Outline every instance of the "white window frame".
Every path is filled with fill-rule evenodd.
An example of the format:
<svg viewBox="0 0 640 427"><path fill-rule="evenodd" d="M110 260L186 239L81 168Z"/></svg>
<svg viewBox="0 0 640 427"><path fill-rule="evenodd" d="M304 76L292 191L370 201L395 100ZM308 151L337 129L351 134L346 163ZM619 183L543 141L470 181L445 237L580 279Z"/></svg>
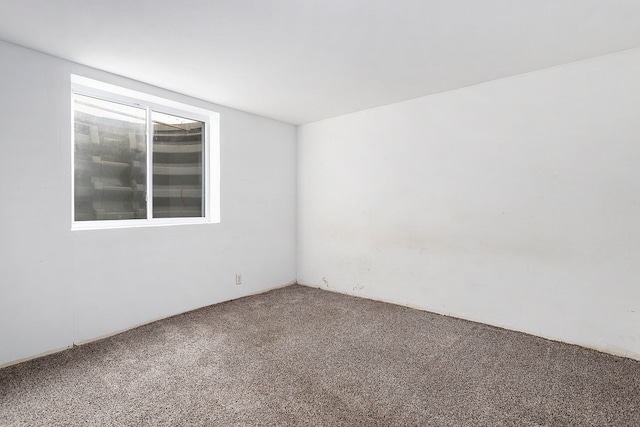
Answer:
<svg viewBox="0 0 640 427"><path fill-rule="evenodd" d="M71 186L72 190L71 205L71 230L87 230L175 225L220 223L220 114L212 111L164 98L113 85L76 75L71 75ZM75 147L74 134L75 94L88 96L141 108L147 108L147 181L145 185L147 193L147 219L141 219L75 221ZM204 190L204 217L152 218L153 185L152 140L152 126L150 118L150 111L170 114L197 120L205 123L205 132L203 144Z"/></svg>

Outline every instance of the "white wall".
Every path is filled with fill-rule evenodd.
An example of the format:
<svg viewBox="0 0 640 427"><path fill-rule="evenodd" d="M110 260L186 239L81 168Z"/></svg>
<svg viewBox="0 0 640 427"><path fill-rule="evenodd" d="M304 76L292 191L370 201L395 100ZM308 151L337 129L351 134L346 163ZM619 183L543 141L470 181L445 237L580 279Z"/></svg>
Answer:
<svg viewBox="0 0 640 427"><path fill-rule="evenodd" d="M301 126L298 130L298 281L304 284L417 307L513 329L640 359L640 50L635 50L400 103Z"/></svg>
<svg viewBox="0 0 640 427"><path fill-rule="evenodd" d="M0 366L109 334L160 318L289 283L295 281L296 131L294 126L195 100L5 43L0 45ZM221 224L216 224L71 232L71 135L70 73L77 74L221 112ZM235 286L235 273L243 273L243 285Z"/></svg>
<svg viewBox="0 0 640 427"><path fill-rule="evenodd" d="M305 125L298 129L298 280L303 284L409 305L549 337L640 359L640 49ZM170 315L289 283L296 278L296 134L293 126L192 99L0 42L0 366L60 349ZM69 74L77 74L221 112L221 224L71 232L71 147ZM242 272L244 285L234 285L236 272Z"/></svg>

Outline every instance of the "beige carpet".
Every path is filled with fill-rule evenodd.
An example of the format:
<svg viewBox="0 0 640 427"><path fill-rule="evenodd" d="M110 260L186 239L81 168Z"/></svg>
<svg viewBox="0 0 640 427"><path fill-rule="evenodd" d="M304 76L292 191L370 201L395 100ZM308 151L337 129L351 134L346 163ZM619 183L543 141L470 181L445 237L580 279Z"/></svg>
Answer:
<svg viewBox="0 0 640 427"><path fill-rule="evenodd" d="M640 426L640 363L569 345L439 315L298 286L293 286L209 307L150 324L104 340L0 370L0 426L218 426L241 425L375 426L379 425L462 426L551 426L574 425L611 426Z"/></svg>

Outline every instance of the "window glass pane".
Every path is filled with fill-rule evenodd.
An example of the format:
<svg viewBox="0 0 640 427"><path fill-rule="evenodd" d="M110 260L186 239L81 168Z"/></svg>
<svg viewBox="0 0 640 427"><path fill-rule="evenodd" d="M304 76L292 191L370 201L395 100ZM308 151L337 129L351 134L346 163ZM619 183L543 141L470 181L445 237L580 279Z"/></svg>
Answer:
<svg viewBox="0 0 640 427"><path fill-rule="evenodd" d="M152 112L153 132L153 218L182 217L204 217L203 202L203 160L204 122L156 112Z"/></svg>
<svg viewBox="0 0 640 427"><path fill-rule="evenodd" d="M145 186L146 178L146 109L138 108L76 94L74 98L74 213L76 221L99 220L112 220L146 218Z"/></svg>

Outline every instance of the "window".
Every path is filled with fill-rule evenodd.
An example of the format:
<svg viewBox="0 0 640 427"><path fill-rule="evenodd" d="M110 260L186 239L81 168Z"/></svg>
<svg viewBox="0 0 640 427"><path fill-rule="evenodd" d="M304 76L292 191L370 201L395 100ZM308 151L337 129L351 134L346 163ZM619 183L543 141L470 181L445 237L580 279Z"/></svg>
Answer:
<svg viewBox="0 0 640 427"><path fill-rule="evenodd" d="M210 171L212 152L218 153L217 135L217 114L158 98L123 89L119 93L73 83L73 228L109 228L125 226L154 225L217 222L219 215L217 185L219 174Z"/></svg>

